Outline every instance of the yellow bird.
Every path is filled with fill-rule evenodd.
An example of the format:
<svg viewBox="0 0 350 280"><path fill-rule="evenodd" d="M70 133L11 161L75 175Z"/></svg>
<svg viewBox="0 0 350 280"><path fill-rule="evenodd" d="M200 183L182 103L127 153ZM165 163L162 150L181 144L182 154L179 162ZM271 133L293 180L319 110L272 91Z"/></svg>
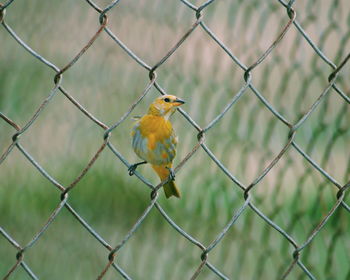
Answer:
<svg viewBox="0 0 350 280"><path fill-rule="evenodd" d="M158 97L150 106L147 114L142 117L137 121L132 130L132 146L137 156L144 160L144 161L134 164L129 167L129 176L133 175L138 165L150 163L162 182L170 177L170 181L163 186L166 197L168 198L172 196L180 197L180 193L174 181L175 175L172 169L172 163L176 154L177 138L171 123L168 119L175 111L177 107L185 103L184 101L173 95L163 95L165 96Z"/></svg>

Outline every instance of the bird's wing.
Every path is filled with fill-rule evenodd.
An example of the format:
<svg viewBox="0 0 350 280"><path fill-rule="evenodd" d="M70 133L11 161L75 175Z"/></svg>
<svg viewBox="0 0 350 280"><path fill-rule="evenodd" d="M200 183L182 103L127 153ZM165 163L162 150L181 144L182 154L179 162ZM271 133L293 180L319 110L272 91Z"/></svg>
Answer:
<svg viewBox="0 0 350 280"><path fill-rule="evenodd" d="M148 153L148 146L147 148L148 139L142 136L141 134L140 127L140 123L138 122L137 121L133 128L131 133L132 137L132 146L136 154L142 159L146 161L148 161L147 155Z"/></svg>
<svg viewBox="0 0 350 280"><path fill-rule="evenodd" d="M177 138L174 132L172 130L171 133L168 137L160 138L158 138L157 135L151 134L148 137L148 162L149 162L156 165L165 165L171 163L176 155L176 152Z"/></svg>
<svg viewBox="0 0 350 280"><path fill-rule="evenodd" d="M164 165L168 164L172 162L176 154L176 137L165 138L161 140L155 141L155 137L151 133L147 138L143 137L138 129L134 129L133 134L132 145L135 152L140 158L152 164L157 165Z"/></svg>

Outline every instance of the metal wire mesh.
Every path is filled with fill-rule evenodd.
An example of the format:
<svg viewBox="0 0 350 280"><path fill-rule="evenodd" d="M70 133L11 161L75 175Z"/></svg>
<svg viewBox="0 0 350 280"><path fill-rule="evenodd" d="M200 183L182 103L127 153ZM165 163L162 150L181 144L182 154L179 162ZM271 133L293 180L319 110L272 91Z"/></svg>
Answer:
<svg viewBox="0 0 350 280"><path fill-rule="evenodd" d="M280 279L285 279L298 267L303 271L302 277L316 279L312 269L301 258L308 254L307 250L323 227L329 225L329 219L338 211L343 211L349 220L350 207L345 201L345 196L350 185L349 176L349 163L343 181L339 182L309 154L321 132L313 131L309 145L306 150L294 140L307 121L319 107L326 106L328 99L340 97L344 106L334 110L339 110L339 120L334 135L327 145L324 158L328 158L337 137L348 134L349 119L341 120L349 107L350 99L349 94L344 91L344 81L341 77L350 57L350 53L340 58L338 63L333 63L307 33L298 21L298 10L294 8L296 1L270 1L285 8L285 13L277 36L273 38L263 52L248 65L244 64L206 23L206 13L209 8L216 5L216 0L209 0L198 6L186 0L180 0L184 7L192 11L194 18L193 22L155 64L148 64L131 50L108 26L109 12L118 8L119 0L115 1L103 8L92 1L86 0L87 4L96 11L99 27L88 42L65 66L60 68L32 49L7 23L6 18L11 15L11 7L16 1L10 0L0 5L0 21L4 30L31 55L56 73L53 78L54 86L28 121L21 127L5 114L0 112L0 118L15 130L11 143L0 156L0 165L17 148L37 170L59 191L60 201L45 223L27 244L20 244L4 229L0 227L0 233L17 250L16 261L3 278L8 279L21 266L30 278L39 279L35 271L25 262L24 257L34 244L38 241L65 207L106 250L107 260L99 275L93 276L102 279L109 270L113 269L125 279L132 279L128 272L129 268L118 265L118 254L137 230L142 231L143 222L154 208L180 236L201 250L198 266L193 268L192 280L198 278L206 267L219 279L234 279L235 275L226 275L216 264L209 261L211 253L240 219L250 211L270 228L277 232L293 249L291 255L287 248L282 248L283 254L290 254L290 262L283 268L276 268ZM198 142L187 155L183 157L175 169L175 174L189 165L189 159L202 149L208 156L208 161L212 161L231 182L233 187L240 189L244 201L234 211L230 218L212 241L206 245L186 231L173 220L159 202L159 192L164 182L154 186L139 172L134 173L150 190L150 200L148 205L123 238L116 244L110 244L69 204L69 194L86 175L104 150L110 150L127 168L131 164L110 140L111 136L128 117L150 91L155 88L160 94L167 94L167 88L160 83L157 77L162 68L177 51L181 49L183 43L193 36L195 30L202 30L230 59L232 64L240 67L239 76L243 84L231 97L218 114L201 127L190 114L181 109L179 111L185 119L197 132ZM149 77L149 81L141 94L125 111L124 115L112 125L108 126L82 105L62 85L62 80L66 71L74 65L98 39L104 33L135 62L140 66ZM21 135L27 133L52 101L60 92L93 123L104 131L101 145L78 176L69 185L63 185L47 172L22 144ZM285 127L287 139L282 148L276 148L268 163L250 183L244 184L233 174L220 156L216 156L208 144L208 140L216 136L209 132L220 123L243 97L251 93L271 113L272 119ZM263 179L276 168L279 162L290 149L309 163L305 174L315 171L323 175L325 188L337 188L336 199L332 207L324 212L323 218L315 222L313 229L304 240L297 242L290 232L295 223L285 226L276 223L272 217L279 212L278 206L269 214L262 212L255 190L259 188ZM317 95L307 109L294 121L287 117L282 106L283 93L279 95L278 105L269 101L264 94L264 88L256 86L253 73L264 64L272 66L278 56L275 51L291 31L296 32L298 42L305 41L323 64L329 67L327 84ZM295 99L302 99L309 84L305 80L299 95L295 95ZM281 79L287 79L300 69L296 66ZM263 263L269 252L264 252L256 262ZM304 214L296 212L293 216L294 221ZM310 0L310 7L322 4ZM264 265L257 267L256 279L259 279L259 271ZM301 185L304 175L297 178ZM334 17L334 12L329 10L329 17ZM278 195L278 189L268 195ZM253 117L250 122L251 126L256 121ZM344 44L349 37L348 33L344 38ZM345 276L349 279L350 269ZM310 71L317 72L317 66ZM244 260L244 247L241 253ZM279 92L283 92L283 83ZM340 79L342 87L337 83ZM240 275L241 279L247 279Z"/></svg>

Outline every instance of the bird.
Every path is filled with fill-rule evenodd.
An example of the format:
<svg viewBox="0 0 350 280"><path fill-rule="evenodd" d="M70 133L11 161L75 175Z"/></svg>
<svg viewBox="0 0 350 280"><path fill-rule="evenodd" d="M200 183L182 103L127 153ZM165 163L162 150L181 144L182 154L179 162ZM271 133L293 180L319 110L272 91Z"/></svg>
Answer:
<svg viewBox="0 0 350 280"><path fill-rule="evenodd" d="M180 198L180 192L174 181L175 181L175 175L172 167L172 163L176 155L176 148L178 140L169 118L176 110L180 106L186 102L174 95L164 95L155 99L150 105L147 114L144 115L138 118L133 127L131 132L132 138L132 147L137 156L144 161L130 165L128 169L130 177L132 176L139 165L149 163L162 181L168 179L169 181L163 185L166 198L169 198L173 196Z"/></svg>

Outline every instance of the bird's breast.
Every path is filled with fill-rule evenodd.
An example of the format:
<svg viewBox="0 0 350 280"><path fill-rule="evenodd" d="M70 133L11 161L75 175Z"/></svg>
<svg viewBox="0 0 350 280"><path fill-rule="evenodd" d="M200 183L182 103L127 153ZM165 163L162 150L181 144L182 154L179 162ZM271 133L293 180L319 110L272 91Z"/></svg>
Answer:
<svg viewBox="0 0 350 280"><path fill-rule="evenodd" d="M140 130L141 134L145 137L147 137L150 135L154 135L155 139L156 140L165 138L170 137L173 132L171 122L160 116L146 115L140 119Z"/></svg>
<svg viewBox="0 0 350 280"><path fill-rule="evenodd" d="M141 158L153 164L161 165L170 163L174 158L176 154L176 147L177 141L170 122L161 117L157 116L152 116L146 115L140 119L133 129L133 148L136 154Z"/></svg>

